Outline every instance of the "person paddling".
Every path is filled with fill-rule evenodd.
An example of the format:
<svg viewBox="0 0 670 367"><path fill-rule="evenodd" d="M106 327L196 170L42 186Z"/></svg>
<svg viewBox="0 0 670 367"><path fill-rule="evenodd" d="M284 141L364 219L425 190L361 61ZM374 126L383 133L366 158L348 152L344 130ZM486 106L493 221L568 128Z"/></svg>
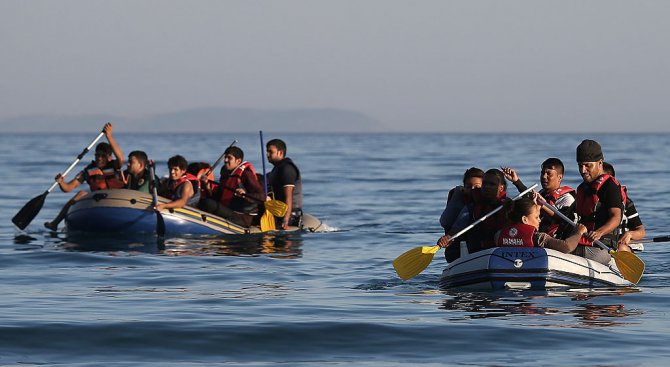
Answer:
<svg viewBox="0 0 670 367"><path fill-rule="evenodd" d="M581 237L587 232L587 228L583 224L578 224L576 230L569 236L565 240L554 238L549 234L540 231L540 213L543 206L539 200L540 195L534 192L534 198L532 199L525 197L515 201L509 200L505 202L504 207L509 222L495 235L494 239L497 246L502 247L537 247L550 248L565 253L570 253L575 250Z"/></svg>
<svg viewBox="0 0 670 367"><path fill-rule="evenodd" d="M455 224L452 227L449 233L439 238L436 245L445 248L445 258L449 263L460 257L460 249L458 245L454 245L450 242L451 236L502 204L503 200L507 199L506 190L506 183L504 175L499 169L490 169L484 174L481 188L476 188L472 190L472 202L466 205ZM507 222L503 211L498 211L495 215L488 218L484 221L474 230L468 232L466 241L468 248L468 252L471 253L495 246L493 238L495 233Z"/></svg>
<svg viewBox="0 0 670 367"><path fill-rule="evenodd" d="M622 222L624 207L621 186L615 178L605 172L603 168L604 156L600 144L593 140L585 139L576 147L576 159L583 182L577 187L576 204L576 212L579 217L579 222L585 225L590 231L580 240L580 244L576 250L576 254L605 264L609 264L611 257L608 251L600 247L593 246L593 241L599 240L608 247L617 248L618 229Z"/></svg>
<svg viewBox="0 0 670 367"><path fill-rule="evenodd" d="M230 146L224 153L224 165L221 170L219 185L214 185L207 176L201 176L201 184L205 196L198 205L200 209L227 219L237 224L248 227L257 222L258 214L258 203L263 201L265 195L252 164L244 160L244 152L238 146Z"/></svg>
<svg viewBox="0 0 670 367"><path fill-rule="evenodd" d="M94 191L106 189L116 189L124 187L124 178L121 170L124 162L122 152L112 134L113 130L113 125L109 122L103 126L103 131L109 143L102 142L97 145L95 149L95 159L74 177L71 181L67 182L62 174L58 174L55 178L55 180L62 191L67 193L77 188L85 181L89 184L90 191ZM56 217L51 221L43 223L45 227L51 230L56 231L59 224L65 218L70 207L86 195L88 191L80 191L66 203Z"/></svg>

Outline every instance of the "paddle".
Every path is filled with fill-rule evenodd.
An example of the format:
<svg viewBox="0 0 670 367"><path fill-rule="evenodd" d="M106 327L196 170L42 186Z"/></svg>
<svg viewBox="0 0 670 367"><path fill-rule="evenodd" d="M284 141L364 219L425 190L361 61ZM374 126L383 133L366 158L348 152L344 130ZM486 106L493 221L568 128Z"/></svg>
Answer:
<svg viewBox="0 0 670 367"><path fill-rule="evenodd" d="M277 217L283 217L285 214L288 208L287 204L279 200L271 199L273 200L264 201L255 197L246 194L242 194L241 197L246 198L259 202L264 203L265 207L270 214ZM224 189L231 191L235 191L235 190L226 186L223 186Z"/></svg>
<svg viewBox="0 0 670 367"><path fill-rule="evenodd" d="M157 218L156 230L157 238L159 245L163 240L166 230L163 216L158 210L154 210L156 214ZM150 168L150 174L152 178L153 182L152 193L152 204L154 209L158 203L158 199L157 190L158 183L156 179L155 170L155 163L151 161Z"/></svg>
<svg viewBox="0 0 670 367"><path fill-rule="evenodd" d="M645 243L662 242L666 242L670 241L670 235L663 235L665 236L660 236L652 238L648 238L639 240L631 240L631 243Z"/></svg>
<svg viewBox="0 0 670 367"><path fill-rule="evenodd" d="M202 175L200 176L207 176L214 171L214 170L223 159L224 161L225 155L225 151L224 151L211 167ZM233 147L237 142L238 144L238 140L233 140L233 141L228 147L226 150L231 147Z"/></svg>
<svg viewBox="0 0 670 367"><path fill-rule="evenodd" d="M601 241L597 240L593 242L593 243L606 250L607 250L614 259L617 266L624 278L634 284L637 284L641 278L645 268L644 262L632 252L622 251L616 251L603 244ZM542 204L552 210L555 214L568 223L575 227L578 225L571 220L552 205L548 203L540 196Z"/></svg>
<svg viewBox="0 0 670 367"><path fill-rule="evenodd" d="M58 184L58 182L54 182L50 188L40 195L32 199L27 203L23 207L12 219L12 222L21 230L25 229L36 216L43 206L46 197ZM69 166L65 172L63 172L62 176L66 176L79 162L85 155L105 134L103 130L77 157L75 161Z"/></svg>
<svg viewBox="0 0 670 367"><path fill-rule="evenodd" d="M275 219L272 213L270 213L269 209L266 205L265 213L261 216L260 223L261 231L272 231L276 229ZM267 198L268 194L267 181L265 159L265 150L263 139L263 135L262 130L259 131L261 151L261 156L263 172L263 183L265 198Z"/></svg>
<svg viewBox="0 0 670 367"><path fill-rule="evenodd" d="M403 280L407 280L417 275L423 271L433 259L435 253L441 248L438 244L434 246L421 246L407 251L399 256L394 260L393 265L399 277ZM502 209L502 204L460 231L450 238L450 242L459 237L480 223L484 221ZM516 200L522 197L526 194L534 189L538 185L536 184L516 195L512 200Z"/></svg>

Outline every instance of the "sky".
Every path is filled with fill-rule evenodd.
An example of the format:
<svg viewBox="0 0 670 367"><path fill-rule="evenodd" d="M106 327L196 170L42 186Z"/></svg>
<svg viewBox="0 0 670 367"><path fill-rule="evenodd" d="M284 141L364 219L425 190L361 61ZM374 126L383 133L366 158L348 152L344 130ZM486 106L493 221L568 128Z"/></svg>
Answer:
<svg viewBox="0 0 670 367"><path fill-rule="evenodd" d="M97 114L136 117L202 107L281 109L306 108L335 108L360 112L382 123L392 131L443 132L474 132L497 131L524 132L562 131L567 132L670 132L670 1L453 1L337 0L245 1L95 0L46 1L0 0L0 119L40 114L78 115Z"/></svg>

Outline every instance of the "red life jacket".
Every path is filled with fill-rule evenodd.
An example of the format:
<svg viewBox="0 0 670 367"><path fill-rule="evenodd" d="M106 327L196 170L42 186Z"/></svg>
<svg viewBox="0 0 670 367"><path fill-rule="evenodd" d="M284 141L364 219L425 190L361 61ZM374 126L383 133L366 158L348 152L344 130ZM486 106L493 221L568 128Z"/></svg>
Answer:
<svg viewBox="0 0 670 367"><path fill-rule="evenodd" d="M580 218L579 222L585 226L590 231L595 230L595 214L599 206L599 199L597 194L600 189L607 180L610 179L620 188L623 201L624 204L627 200L625 191L619 183L613 176L607 174L603 174L591 183L582 182L577 188L576 203L576 212ZM579 242L580 245L593 246L592 242L585 240L583 236ZM622 219L623 217L623 210L622 212Z"/></svg>
<svg viewBox="0 0 670 367"><path fill-rule="evenodd" d="M115 166L115 160L110 162L102 169L97 166L94 161L85 168L86 176L86 180L90 187L91 191L110 189L119 189L125 187L125 181L121 172Z"/></svg>
<svg viewBox="0 0 670 367"><path fill-rule="evenodd" d="M500 247L535 247L533 236L535 232L535 228L530 225L522 223L517 223L515 224L510 224L506 225L500 230L496 244Z"/></svg>
<svg viewBox="0 0 670 367"><path fill-rule="evenodd" d="M568 186L563 186L549 192L545 192L543 189L540 193L543 198L551 205L554 206L560 197L568 194L575 191L574 189ZM543 231L553 237L561 226L563 223L552 223L542 229ZM544 216L542 211L541 216Z"/></svg>
<svg viewBox="0 0 670 367"><path fill-rule="evenodd" d="M220 203L226 207L230 207L230 205L234 197L235 191L238 188L242 185L242 175L246 169L250 169L254 176L256 175L255 171L250 162L244 161L236 168L226 177L222 177L221 185L223 186L221 194ZM222 180L225 178L225 181ZM231 190L225 189L227 188Z"/></svg>
<svg viewBox="0 0 670 367"><path fill-rule="evenodd" d="M184 175L177 180L170 180L168 186L171 201L172 200L176 200L180 198L179 191L179 187L185 183L186 181L190 181L193 187L194 195L198 192L199 188L199 181L197 177L189 173L185 173Z"/></svg>

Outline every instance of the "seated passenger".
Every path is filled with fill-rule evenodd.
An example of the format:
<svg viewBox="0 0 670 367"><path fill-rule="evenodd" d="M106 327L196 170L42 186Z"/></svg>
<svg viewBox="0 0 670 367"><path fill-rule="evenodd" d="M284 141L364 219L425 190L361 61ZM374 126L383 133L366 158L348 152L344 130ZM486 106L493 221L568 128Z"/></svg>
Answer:
<svg viewBox="0 0 670 367"><path fill-rule="evenodd" d="M550 248L565 253L570 253L576 249L582 235L587 232L587 228L583 224L578 224L572 235L563 240L554 238L548 234L539 231L540 223L540 212L542 205L538 203L539 195L535 192L535 200L524 197L514 201L510 200L504 203L504 208L509 222L495 236L495 241L497 246L502 247L518 246L519 247L539 247Z"/></svg>
<svg viewBox="0 0 670 367"><path fill-rule="evenodd" d="M127 164L128 167L125 171L126 182L123 188L149 193L154 182L158 182L156 178L152 178L149 168L149 162L146 152L137 150L130 153L129 152Z"/></svg>
<svg viewBox="0 0 670 367"><path fill-rule="evenodd" d="M568 186L562 186L562 181L564 173L564 166L561 160L557 158L548 158L541 164L540 180L542 188L540 195L550 204L554 206L567 217L576 220L575 211L575 199L576 193L574 189ZM564 239L573 232L573 227L554 214L552 210L545 206L540 214L541 221L539 230L552 236L552 237ZM526 190L527 187L521 182L515 170L509 167L501 167L507 179L511 181L520 192Z"/></svg>
<svg viewBox="0 0 670 367"><path fill-rule="evenodd" d="M265 197L264 190L258 180L257 175L251 163L244 161L244 153L239 147L231 146L224 153L224 165L221 170L219 185L212 185L208 177L201 177L201 185L205 196L198 206L201 210L209 212L243 226L248 227L257 222L259 203L263 202Z"/></svg>
<svg viewBox="0 0 670 367"><path fill-rule="evenodd" d="M632 240L638 240L643 239L646 234L646 230L636 209L633 201L628 194L627 188L625 185L621 185L624 202L624 206L623 221L620 227L619 232L618 246L617 251L631 251L631 248L628 246ZM611 163L603 162L603 168L605 172L615 178L615 171Z"/></svg>
<svg viewBox="0 0 670 367"><path fill-rule="evenodd" d="M448 234L438 239L437 245L445 248L445 257L448 262L455 260L460 256L460 246L451 244L451 236L487 214L501 205L503 200L507 199L506 192L506 183L504 175L499 169L490 169L484 174L481 188L472 189L472 201L464 207L463 212L459 215L459 219L454 224ZM490 248L495 246L493 238L496 232L501 229L506 222L504 211L500 211L485 220L467 233L466 240L469 254L486 248Z"/></svg>
<svg viewBox="0 0 670 367"><path fill-rule="evenodd" d="M195 205L199 199L199 183L197 178L186 171L187 165L186 159L180 155L172 156L168 161L167 165L170 171L169 179L161 184L159 192L160 195L171 200L169 203L160 203L154 208L158 211L165 209L181 208L187 205Z"/></svg>
<svg viewBox="0 0 670 367"><path fill-rule="evenodd" d="M471 189L480 188L482 184L482 178L484 174L484 171L475 167L471 167L463 174L463 185L456 186L449 191L446 203L446 206L440 217L440 224L443 228L447 235L457 219L459 214L466 205L471 202Z"/></svg>

